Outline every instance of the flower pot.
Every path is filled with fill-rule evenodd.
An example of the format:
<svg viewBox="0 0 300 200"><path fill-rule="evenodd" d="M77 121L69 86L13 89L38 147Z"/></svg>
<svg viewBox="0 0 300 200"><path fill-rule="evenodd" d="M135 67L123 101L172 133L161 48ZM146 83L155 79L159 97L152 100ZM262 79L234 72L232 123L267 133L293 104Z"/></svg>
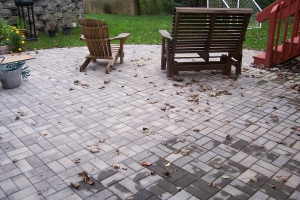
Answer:
<svg viewBox="0 0 300 200"><path fill-rule="evenodd" d="M56 30L49 30L48 32L50 37L55 37L56 35Z"/></svg>
<svg viewBox="0 0 300 200"><path fill-rule="evenodd" d="M21 29L19 30L22 36L23 35L24 35L26 39L26 29Z"/></svg>
<svg viewBox="0 0 300 200"><path fill-rule="evenodd" d="M7 54L11 53L9 52L14 48L12 46L8 45L3 45L5 46L0 46L0 55Z"/></svg>
<svg viewBox="0 0 300 200"><path fill-rule="evenodd" d="M70 35L71 33L71 28L66 27L64 28L63 29L63 34L66 35Z"/></svg>
<svg viewBox="0 0 300 200"><path fill-rule="evenodd" d="M2 88L6 89L10 89L18 87L21 83L21 78L22 68L20 65L17 69L10 71L6 71L4 70L7 64L0 64L0 79L2 86Z"/></svg>

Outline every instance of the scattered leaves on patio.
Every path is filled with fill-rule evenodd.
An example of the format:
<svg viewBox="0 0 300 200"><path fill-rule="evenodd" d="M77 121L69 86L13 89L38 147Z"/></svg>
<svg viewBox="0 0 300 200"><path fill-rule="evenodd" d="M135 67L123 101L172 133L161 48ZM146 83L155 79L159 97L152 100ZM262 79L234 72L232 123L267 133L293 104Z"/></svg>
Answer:
<svg viewBox="0 0 300 200"><path fill-rule="evenodd" d="M137 77L137 74L135 74L134 77Z"/></svg>
<svg viewBox="0 0 300 200"><path fill-rule="evenodd" d="M181 138L180 142L181 141L183 144L185 142L185 138Z"/></svg>
<svg viewBox="0 0 300 200"><path fill-rule="evenodd" d="M214 188L215 186L216 185L212 182L211 181L208 185L209 187Z"/></svg>
<svg viewBox="0 0 300 200"><path fill-rule="evenodd" d="M93 153L97 153L101 150L98 148L94 148L89 150L91 151L89 152Z"/></svg>
<svg viewBox="0 0 300 200"><path fill-rule="evenodd" d="M155 135L156 133L157 132L154 131L150 132L150 135Z"/></svg>
<svg viewBox="0 0 300 200"><path fill-rule="evenodd" d="M156 172L155 171L151 171L150 173L152 176L156 175Z"/></svg>
<svg viewBox="0 0 300 200"><path fill-rule="evenodd" d="M112 81L109 80L104 80L104 84L108 84Z"/></svg>
<svg viewBox="0 0 300 200"><path fill-rule="evenodd" d="M87 182L89 179L88 173L85 171L83 171L77 174L82 177L84 183L88 183Z"/></svg>
<svg viewBox="0 0 300 200"><path fill-rule="evenodd" d="M121 154L120 153L119 149L116 149L114 153L117 155Z"/></svg>
<svg viewBox="0 0 300 200"><path fill-rule="evenodd" d="M38 191L38 195L42 195L42 192L40 191Z"/></svg>
<svg viewBox="0 0 300 200"><path fill-rule="evenodd" d="M194 112L194 108L189 108L190 111Z"/></svg>
<svg viewBox="0 0 300 200"><path fill-rule="evenodd" d="M143 161L140 163L142 166L150 166L151 164L151 162Z"/></svg>
<svg viewBox="0 0 300 200"><path fill-rule="evenodd" d="M166 145L168 143L166 141L162 141L161 143L162 145Z"/></svg>
<svg viewBox="0 0 300 200"><path fill-rule="evenodd" d="M18 115L15 119L16 121L20 119Z"/></svg>
<svg viewBox="0 0 300 200"><path fill-rule="evenodd" d="M120 168L120 164L114 164L113 167L115 169L119 169Z"/></svg>
<svg viewBox="0 0 300 200"><path fill-rule="evenodd" d="M225 179L229 179L229 176L227 175L222 175L221 178Z"/></svg>
<svg viewBox="0 0 300 200"><path fill-rule="evenodd" d="M214 168L219 169L221 168L221 165L218 163L214 163L213 167L214 165Z"/></svg>
<svg viewBox="0 0 300 200"><path fill-rule="evenodd" d="M80 160L82 159L75 159L74 162L76 163L80 163Z"/></svg>
<svg viewBox="0 0 300 200"><path fill-rule="evenodd" d="M70 91L75 89L71 87L72 88L69 88Z"/></svg>
<svg viewBox="0 0 300 200"><path fill-rule="evenodd" d="M181 191L182 189L182 187L177 186L176 189L177 191Z"/></svg>
<svg viewBox="0 0 300 200"><path fill-rule="evenodd" d="M70 182L71 186L76 189L77 188L81 185L77 182Z"/></svg>
<svg viewBox="0 0 300 200"><path fill-rule="evenodd" d="M190 150L185 149L181 149L181 154L185 156L189 154Z"/></svg>
<svg viewBox="0 0 300 200"><path fill-rule="evenodd" d="M174 154L178 154L180 151L180 149L176 149L174 152Z"/></svg>
<svg viewBox="0 0 300 200"><path fill-rule="evenodd" d="M161 110L166 111L166 107L162 107Z"/></svg>
<svg viewBox="0 0 300 200"><path fill-rule="evenodd" d="M131 196L126 199L128 200L134 200L134 197Z"/></svg>
<svg viewBox="0 0 300 200"><path fill-rule="evenodd" d="M250 180L254 182L258 182L258 178L256 177L251 177Z"/></svg>
<svg viewBox="0 0 300 200"><path fill-rule="evenodd" d="M74 85L78 85L79 84L79 80L74 80Z"/></svg>
<svg viewBox="0 0 300 200"><path fill-rule="evenodd" d="M128 169L123 167L122 170L126 170Z"/></svg>
<svg viewBox="0 0 300 200"><path fill-rule="evenodd" d="M14 158L12 161L13 163L18 162L18 159Z"/></svg>
<svg viewBox="0 0 300 200"><path fill-rule="evenodd" d="M254 142L256 139L257 138L252 138L251 137L250 142Z"/></svg>
<svg viewBox="0 0 300 200"><path fill-rule="evenodd" d="M273 115L272 113L271 118L276 119L277 119L277 117L274 113Z"/></svg>
<svg viewBox="0 0 300 200"><path fill-rule="evenodd" d="M181 119L176 119L173 121L177 123L180 122L184 122L184 119L179 120Z"/></svg>
<svg viewBox="0 0 300 200"><path fill-rule="evenodd" d="M231 136L229 134L224 138L227 140L231 139Z"/></svg>
<svg viewBox="0 0 300 200"><path fill-rule="evenodd" d="M106 87L104 86L100 86L99 89L104 89Z"/></svg>
<svg viewBox="0 0 300 200"><path fill-rule="evenodd" d="M166 162L165 161L164 166L170 166L170 162Z"/></svg>
<svg viewBox="0 0 300 200"><path fill-rule="evenodd" d="M271 185L271 186L274 190L276 188L274 184Z"/></svg>
<svg viewBox="0 0 300 200"><path fill-rule="evenodd" d="M223 120L228 123L230 122L230 120L226 118Z"/></svg>
<svg viewBox="0 0 300 200"><path fill-rule="evenodd" d="M40 136L44 136L42 137L49 135L46 133L40 133Z"/></svg>
<svg viewBox="0 0 300 200"><path fill-rule="evenodd" d="M282 94L278 95L279 98L284 98L286 97Z"/></svg>

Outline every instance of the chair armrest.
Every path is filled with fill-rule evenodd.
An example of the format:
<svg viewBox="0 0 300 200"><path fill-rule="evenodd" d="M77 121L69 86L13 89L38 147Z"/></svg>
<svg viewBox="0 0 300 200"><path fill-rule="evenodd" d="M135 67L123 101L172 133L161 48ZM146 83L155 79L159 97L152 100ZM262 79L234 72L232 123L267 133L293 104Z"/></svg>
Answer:
<svg viewBox="0 0 300 200"><path fill-rule="evenodd" d="M172 40L172 38L169 33L168 31L164 30L159 30L159 32L163 38L167 39Z"/></svg>
<svg viewBox="0 0 300 200"><path fill-rule="evenodd" d="M117 36L113 38L108 39L110 40L115 40L127 38L129 35L130 37L130 33L122 33Z"/></svg>

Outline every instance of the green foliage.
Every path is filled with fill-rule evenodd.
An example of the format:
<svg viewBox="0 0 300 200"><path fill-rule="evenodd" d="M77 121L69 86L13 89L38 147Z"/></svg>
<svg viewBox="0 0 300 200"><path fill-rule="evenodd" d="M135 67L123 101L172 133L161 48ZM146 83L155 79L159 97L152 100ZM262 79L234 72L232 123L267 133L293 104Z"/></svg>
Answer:
<svg viewBox="0 0 300 200"><path fill-rule="evenodd" d="M7 41L6 43L6 39L7 39L11 29L12 28L7 21L8 20L3 19L5 18L0 18L0 46L6 45Z"/></svg>
<svg viewBox="0 0 300 200"><path fill-rule="evenodd" d="M20 29L26 29L26 23L24 18L20 17L18 17L17 20L17 28Z"/></svg>
<svg viewBox="0 0 300 200"><path fill-rule="evenodd" d="M48 14L46 17L46 28L47 30L51 30L52 31L57 30L58 26L58 21L60 17L55 14Z"/></svg>
<svg viewBox="0 0 300 200"><path fill-rule="evenodd" d="M103 10L105 14L111 14L111 9L108 3L106 1L104 4Z"/></svg>
<svg viewBox="0 0 300 200"><path fill-rule="evenodd" d="M263 9L270 5L271 4L277 0L256 0L256 1L261 8Z"/></svg>
<svg viewBox="0 0 300 200"><path fill-rule="evenodd" d="M21 52L23 49L23 47L25 43L25 36L20 33L19 29L15 28L17 27L12 27L10 31L6 40L7 40L7 44L13 46L13 51L16 52Z"/></svg>
<svg viewBox="0 0 300 200"><path fill-rule="evenodd" d="M121 33L128 33L132 34L127 39L125 44L161 44L161 35L157 32L160 30L168 30L171 34L172 24L172 15L164 16L139 16L119 15L97 14L86 14L84 18L95 18L101 20L106 21L108 25L110 37L114 37ZM51 38L46 35L40 35L37 41L31 41L26 43L26 47L32 50L35 48L37 49L41 49L59 47L86 46L85 42L79 39L82 33L80 27L77 27L72 30L72 35L66 36L59 32L56 38ZM246 35L246 39L244 42L244 48L258 50L265 50L266 46L266 42L268 37L268 29L269 25L267 21L262 24L262 28L254 29L248 29ZM118 42L114 41L116 43Z"/></svg>

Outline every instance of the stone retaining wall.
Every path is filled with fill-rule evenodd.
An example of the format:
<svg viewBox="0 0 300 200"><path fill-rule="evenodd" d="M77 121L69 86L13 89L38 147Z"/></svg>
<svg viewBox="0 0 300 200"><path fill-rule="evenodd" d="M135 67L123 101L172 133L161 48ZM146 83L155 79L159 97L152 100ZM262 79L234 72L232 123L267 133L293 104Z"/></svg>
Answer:
<svg viewBox="0 0 300 200"><path fill-rule="evenodd" d="M62 11L66 9L74 10L78 20L82 20L84 16L83 3L84 0L35 0L33 8L34 12L36 31L37 29L37 34L42 33L46 33L48 29L48 25L49 21L47 20L49 15L54 14L59 20L62 15ZM0 0L0 18L6 19L11 25L15 25L17 20L18 12L18 8L19 7L15 6L14 0ZM25 16L27 13L26 6L24 6ZM59 30L62 28L61 25L57 25Z"/></svg>
<svg viewBox="0 0 300 200"><path fill-rule="evenodd" d="M109 6L112 14L134 15L137 15L138 11L137 5L136 5L134 0L84 0L84 13L95 14L103 14L104 12L104 5L106 2Z"/></svg>

